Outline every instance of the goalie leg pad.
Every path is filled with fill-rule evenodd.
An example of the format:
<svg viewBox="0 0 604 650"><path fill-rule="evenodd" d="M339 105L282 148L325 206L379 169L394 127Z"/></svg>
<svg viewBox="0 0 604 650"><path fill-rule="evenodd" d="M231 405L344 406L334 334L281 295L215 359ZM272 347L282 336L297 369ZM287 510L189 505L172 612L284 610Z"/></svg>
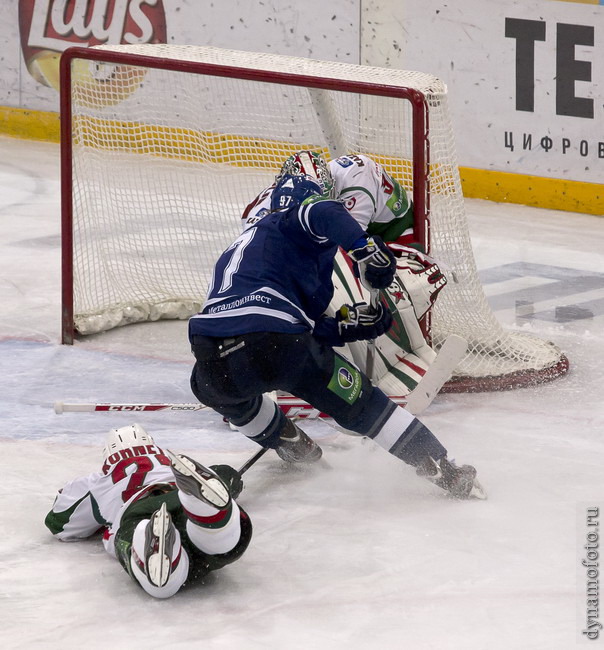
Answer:
<svg viewBox="0 0 604 650"><path fill-rule="evenodd" d="M399 315L409 341L410 351L422 359L428 364L432 363L436 357L436 353L428 344L425 339L422 331L411 303L405 299L401 299L397 306Z"/></svg>

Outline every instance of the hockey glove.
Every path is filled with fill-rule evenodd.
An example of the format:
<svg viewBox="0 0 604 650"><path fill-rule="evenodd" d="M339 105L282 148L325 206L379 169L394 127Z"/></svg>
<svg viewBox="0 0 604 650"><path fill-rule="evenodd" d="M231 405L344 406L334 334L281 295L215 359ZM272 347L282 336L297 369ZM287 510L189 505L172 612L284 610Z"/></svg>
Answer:
<svg viewBox="0 0 604 650"><path fill-rule="evenodd" d="M343 346L345 342L341 338L339 330L339 323L336 318L323 315L322 317L315 322L315 326L312 333L314 338L322 344L332 347L338 347Z"/></svg>
<svg viewBox="0 0 604 650"><path fill-rule="evenodd" d="M413 306L416 317L420 319L430 308L434 303L439 293L448 282L435 260L413 248L397 244L391 244L390 247L397 258L397 270L396 277L403 289L408 295L409 299Z"/></svg>
<svg viewBox="0 0 604 650"><path fill-rule="evenodd" d="M235 499L239 496L244 487L241 475L237 470L230 466L220 464L222 465L213 465L208 468L215 472L225 485L227 488L232 498Z"/></svg>
<svg viewBox="0 0 604 650"><path fill-rule="evenodd" d="M343 342L347 343L362 340L372 340L387 332L393 324L393 318L389 310L385 309L381 302L380 302L375 310L364 302L359 302L352 305L343 305L338 311L335 318L339 325L340 336Z"/></svg>
<svg viewBox="0 0 604 650"><path fill-rule="evenodd" d="M394 255L379 236L361 238L355 242L349 254L355 263L355 274L366 288L383 289L388 287L392 283L396 268L396 263Z"/></svg>

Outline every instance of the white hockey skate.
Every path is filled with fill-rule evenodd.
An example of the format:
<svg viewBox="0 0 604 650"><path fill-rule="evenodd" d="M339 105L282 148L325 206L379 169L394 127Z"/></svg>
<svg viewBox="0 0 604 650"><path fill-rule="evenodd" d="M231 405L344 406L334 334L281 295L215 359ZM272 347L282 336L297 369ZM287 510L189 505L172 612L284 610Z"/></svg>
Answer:
<svg viewBox="0 0 604 650"><path fill-rule="evenodd" d="M231 497L228 489L216 473L190 458L181 454L175 454L167 450L165 450L171 462L172 469L178 488L184 492L197 498L218 509L222 509L228 506Z"/></svg>
<svg viewBox="0 0 604 650"><path fill-rule="evenodd" d="M476 469L469 465L457 466L453 461L449 461L446 457L436 461L432 457L428 457L422 464L418 466L416 471L418 475L426 478L447 492L453 497L460 499L479 499L483 500L487 498L486 492L476 478Z"/></svg>

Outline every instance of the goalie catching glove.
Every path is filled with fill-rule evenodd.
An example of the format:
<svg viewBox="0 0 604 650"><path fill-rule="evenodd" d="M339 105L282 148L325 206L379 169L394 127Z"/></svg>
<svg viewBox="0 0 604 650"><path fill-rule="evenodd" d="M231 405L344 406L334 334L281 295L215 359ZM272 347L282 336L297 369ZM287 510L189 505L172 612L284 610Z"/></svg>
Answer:
<svg viewBox="0 0 604 650"><path fill-rule="evenodd" d="M393 322L393 318L389 310L385 309L380 301L375 309L364 302L359 302L352 305L345 304L341 306L335 316L338 326L341 340L345 343L363 340L372 340L387 332L391 327Z"/></svg>
<svg viewBox="0 0 604 650"><path fill-rule="evenodd" d="M402 289L407 295L413 307L417 319L421 319L434 303L439 293L448 282L435 260L413 248L398 244L390 244L389 248L393 252L397 259L395 284L390 288L390 292L395 294ZM398 283L402 287L396 287Z"/></svg>
<svg viewBox="0 0 604 650"><path fill-rule="evenodd" d="M368 237L364 236L355 242L349 253L355 264L355 275L360 278L362 284L369 289L385 289L392 283L396 269L396 261L393 254L379 236Z"/></svg>

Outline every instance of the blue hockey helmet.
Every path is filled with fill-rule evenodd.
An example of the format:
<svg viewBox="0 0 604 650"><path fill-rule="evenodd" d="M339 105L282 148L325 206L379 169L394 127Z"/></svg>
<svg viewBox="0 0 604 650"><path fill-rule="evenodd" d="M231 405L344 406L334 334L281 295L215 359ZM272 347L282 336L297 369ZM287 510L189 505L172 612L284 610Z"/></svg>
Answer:
<svg viewBox="0 0 604 650"><path fill-rule="evenodd" d="M324 194L324 188L318 180L310 176L304 175L297 175L285 174L278 182L271 195L271 211L279 211L288 209L297 206L310 197L316 195L320 196Z"/></svg>

